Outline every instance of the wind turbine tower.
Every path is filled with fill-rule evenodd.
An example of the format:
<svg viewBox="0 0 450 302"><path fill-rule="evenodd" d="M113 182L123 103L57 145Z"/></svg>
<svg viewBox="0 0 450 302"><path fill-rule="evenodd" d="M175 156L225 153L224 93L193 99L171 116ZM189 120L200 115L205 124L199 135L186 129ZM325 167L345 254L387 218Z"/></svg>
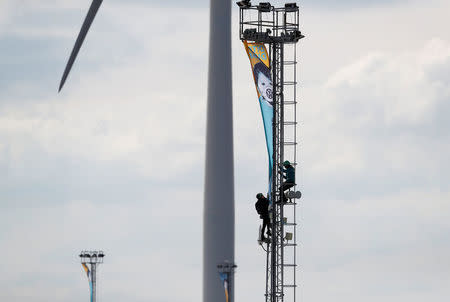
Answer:
<svg viewBox="0 0 450 302"><path fill-rule="evenodd" d="M235 223L234 208L234 173L233 142L232 91L231 27L231 1L221 0L210 0L210 9L209 56L207 106L206 145L205 179L204 186L203 250L203 302L234 301L234 241ZM224 289L226 299L224 299Z"/></svg>

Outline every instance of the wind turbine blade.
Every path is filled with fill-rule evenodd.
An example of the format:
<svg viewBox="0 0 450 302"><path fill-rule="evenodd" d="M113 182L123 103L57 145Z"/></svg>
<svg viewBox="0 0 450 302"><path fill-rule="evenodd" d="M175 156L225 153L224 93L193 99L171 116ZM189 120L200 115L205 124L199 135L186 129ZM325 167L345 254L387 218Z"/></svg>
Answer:
<svg viewBox="0 0 450 302"><path fill-rule="evenodd" d="M73 64L83 43L85 38L94 19L100 6L101 6L103 0L93 0L83 24L72 51L64 71L60 84L58 92L61 90L69 74Z"/></svg>

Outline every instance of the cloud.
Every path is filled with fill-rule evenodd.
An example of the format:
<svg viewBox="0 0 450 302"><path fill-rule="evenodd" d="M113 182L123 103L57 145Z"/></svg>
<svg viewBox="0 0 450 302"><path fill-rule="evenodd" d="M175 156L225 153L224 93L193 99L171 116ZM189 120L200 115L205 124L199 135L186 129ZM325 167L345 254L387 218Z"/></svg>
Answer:
<svg viewBox="0 0 450 302"><path fill-rule="evenodd" d="M400 4L404 5L415 1L413 0L384 0L380 1L362 0L346 0L342 1L324 0L318 1L311 1L310 4L309 1L301 1L301 7L314 6L331 10L329 9L337 10L347 8L345 9L352 8L370 8L382 6L390 6Z"/></svg>
<svg viewBox="0 0 450 302"><path fill-rule="evenodd" d="M340 108L348 107L348 103L360 106L354 111L365 111L364 118L368 113L377 112L379 116L371 115L380 123L389 127L402 125L409 126L426 123L436 114L435 110L444 99L449 96L449 90L441 83L446 80L450 49L447 42L437 39L429 42L422 51L399 56L388 56L372 54L345 68L336 73L328 82L331 92L337 96ZM364 123L374 123L375 121L362 118L360 121ZM352 100L345 96L350 89L352 93ZM440 69L438 77L434 78L436 69Z"/></svg>
<svg viewBox="0 0 450 302"><path fill-rule="evenodd" d="M9 9L10 3L7 1L2 1L0 4L0 20L1 24L5 23L9 15L10 7Z"/></svg>
<svg viewBox="0 0 450 302"><path fill-rule="evenodd" d="M88 95L64 94L57 98L55 94L45 100L32 102L26 100L33 98L32 92L22 97L27 102L27 107L7 99L2 104L1 128L4 136L14 138L14 143L8 145L8 153L12 157L4 160L9 162L11 158L20 157L20 150L27 149L23 144L35 144L46 152L106 161L120 159L137 160L136 164L144 170L178 167L193 160L183 159L183 153L199 160L197 155L203 148L204 117L202 113L204 91L196 88L204 86L201 75L204 65L196 70L197 76L192 77L193 67L204 54L200 52L191 58L179 55L184 52L192 53L192 46L185 37L179 36L178 40L183 49L178 50L170 43L164 43L164 36L159 36L162 47L156 48L151 41L141 42L139 46L152 52L151 58L144 56L142 50L134 57L127 53L128 58L114 67L102 67L100 72L84 73L82 79L77 82L80 77L79 70L74 70L68 86L84 87L90 91ZM81 57L78 65L91 67L89 58ZM129 90L134 91L139 97L129 98ZM115 87L113 95L106 93L109 87ZM125 36L125 41L133 40L135 37ZM95 54L97 50L94 43L91 51ZM184 26L197 26L190 21ZM162 58L167 64L157 64ZM153 155L151 159L147 158L148 151ZM170 155L166 150L173 150L174 154ZM134 33L136 40L140 33ZM152 82L152 90L147 88ZM176 90L171 89L176 82ZM140 21L141 26L146 22ZM161 166L155 167L156 162Z"/></svg>
<svg viewBox="0 0 450 302"><path fill-rule="evenodd" d="M303 255L304 271L303 275L305 295L309 297L317 294L315 289L322 288L319 295L321 299L332 295L339 299L347 298L353 300L366 296L369 301L381 298L390 301L407 298L416 301L424 297L433 297L443 302L447 290L445 284L449 281L448 269L450 264L444 255L448 254L450 247L443 238L449 235L450 227L447 223L450 211L448 201L449 195L436 190L411 189L408 193L399 193L384 197L364 198L351 203L346 200L322 200L314 206L305 206L305 228L311 228L311 221L321 221L314 228L314 237L304 237L303 242L305 246Z"/></svg>
<svg viewBox="0 0 450 302"><path fill-rule="evenodd" d="M87 298L88 288L77 258L80 249L103 248L107 254L106 262L100 269L100 296L110 301L198 301L201 297L201 236L204 133L208 12L206 8L156 8L144 2L129 6L123 2L109 1L98 16L62 94L56 95L58 81L89 2L60 1L52 8L49 0L36 5L30 1L18 10L26 16L15 20L0 42L8 49L0 59L2 73L0 97L0 247L9 261L0 264L0 299L20 301L77 301ZM429 40L409 21L417 20L416 11L425 12L416 6L409 9L366 11L359 16L329 10L308 19L310 35L301 47L300 133L298 182L304 194L298 213L300 295L306 300L338 298L353 301L382 299L388 301L430 299L443 302L448 284L448 197L448 108L449 43L440 32L431 30L443 19L436 17L419 27L439 38ZM235 128L237 300L253 301L263 297L265 255L256 242L259 219L253 209L254 194L267 188L267 160L262 124L247 56L238 41L233 39L234 105ZM387 20L380 31L373 30L381 15ZM57 11L63 11L65 16L45 21ZM427 4L426 11L443 11ZM411 32L421 38L412 43ZM56 24L63 29L55 34Z"/></svg>
<svg viewBox="0 0 450 302"><path fill-rule="evenodd" d="M397 190L402 186L408 187L413 183L428 182L429 177L438 178L440 167L446 164L442 155L449 147L444 138L448 136L442 129L448 128L448 123L441 117L448 114L447 102L450 95L450 90L442 84L447 81L445 77L450 54L448 41L436 39L427 43L421 50L399 54L374 53L370 54L339 70L328 79L319 105L313 108L314 112L306 112L305 121L311 123L320 116L321 127L306 129L305 140L309 140L306 150L309 163L313 163L310 178L317 180L325 175L337 175L343 170L352 174L352 178L339 180L339 188L345 190L344 186L352 186L353 178L359 179L357 183L373 193L370 183L361 184L361 176L370 177L371 183L377 182L378 190ZM390 180L393 173L402 181L392 184ZM444 76L438 79L433 75L437 73Z"/></svg>

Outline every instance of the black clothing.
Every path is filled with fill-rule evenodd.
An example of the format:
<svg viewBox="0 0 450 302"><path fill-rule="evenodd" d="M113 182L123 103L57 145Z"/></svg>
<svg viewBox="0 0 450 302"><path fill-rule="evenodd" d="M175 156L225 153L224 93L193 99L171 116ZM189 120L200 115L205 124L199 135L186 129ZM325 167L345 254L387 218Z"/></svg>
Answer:
<svg viewBox="0 0 450 302"><path fill-rule="evenodd" d="M270 222L269 216L267 215L262 217L263 223L261 231L261 239L264 239L264 233L267 225L267 235L269 236L271 235L270 230L271 227Z"/></svg>
<svg viewBox="0 0 450 302"><path fill-rule="evenodd" d="M283 182L280 187L280 190L284 191L283 192L295 186L295 183L285 182Z"/></svg>
<svg viewBox="0 0 450 302"><path fill-rule="evenodd" d="M258 198L257 202L255 203L255 207L257 212L260 216L260 217L263 221L263 223L261 231L261 239L264 239L264 233L267 226L267 234L270 235L270 227L271 229L268 207L269 209L269 200L264 197L260 197L262 198Z"/></svg>
<svg viewBox="0 0 450 302"><path fill-rule="evenodd" d="M295 186L295 170L293 166L289 165L285 168L281 167L281 170L282 176L285 180L281 185L279 189L283 192L283 202L287 202L288 200L285 193L284 192L289 189Z"/></svg>
<svg viewBox="0 0 450 302"><path fill-rule="evenodd" d="M260 216L262 218L261 216L268 216L268 213L269 201L267 198L263 197L261 198L259 198L255 204L255 207L257 212Z"/></svg>
<svg viewBox="0 0 450 302"><path fill-rule="evenodd" d="M283 174L283 178L286 179L286 182L291 183L295 183L295 170L293 166L292 165L288 165L285 170L282 166L281 169L281 170Z"/></svg>

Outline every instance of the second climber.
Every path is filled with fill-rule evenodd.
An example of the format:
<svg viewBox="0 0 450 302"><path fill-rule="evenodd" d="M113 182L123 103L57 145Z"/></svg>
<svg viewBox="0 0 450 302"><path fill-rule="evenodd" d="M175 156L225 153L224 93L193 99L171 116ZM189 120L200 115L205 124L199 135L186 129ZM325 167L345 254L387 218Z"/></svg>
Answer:
<svg viewBox="0 0 450 302"><path fill-rule="evenodd" d="M281 167L280 172L285 180L281 185L279 189L283 192L283 202L287 202L289 200L286 196L285 191L295 186L295 169L287 159L286 161L284 161Z"/></svg>

